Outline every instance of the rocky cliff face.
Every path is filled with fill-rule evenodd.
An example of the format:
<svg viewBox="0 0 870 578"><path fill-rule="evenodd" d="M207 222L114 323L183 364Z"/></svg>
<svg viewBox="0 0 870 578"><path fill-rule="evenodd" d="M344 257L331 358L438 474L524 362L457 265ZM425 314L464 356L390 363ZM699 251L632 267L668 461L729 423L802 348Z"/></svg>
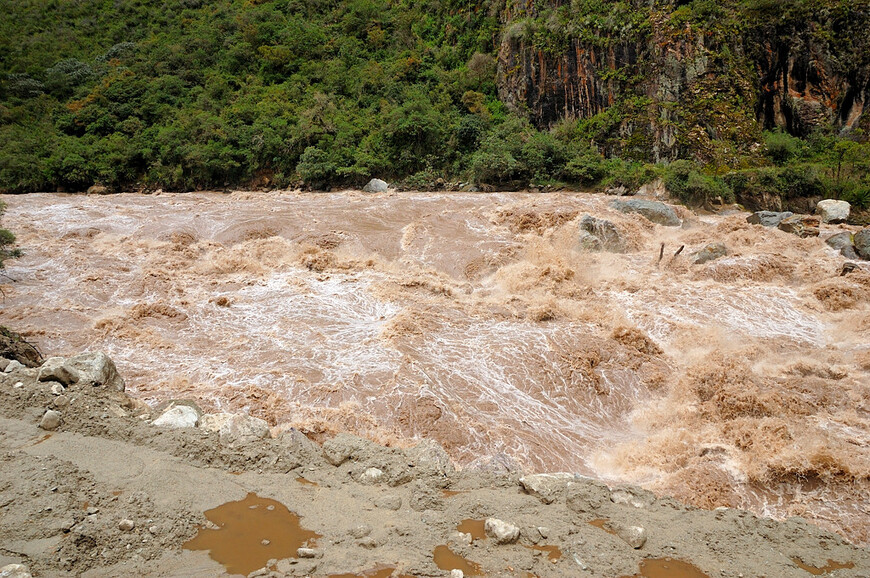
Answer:
<svg viewBox="0 0 870 578"><path fill-rule="evenodd" d="M819 9L808 19L771 14L743 14L733 7L704 21L698 15L672 2L657 3L637 2L626 13L590 14L592 3L575 2L568 6L558 0L519 2L503 12L504 32L499 52L499 96L513 109L526 113L537 127L549 127L564 118L588 119L608 112L612 123L606 138L594 143L608 152L658 161L688 154L708 162L737 153L756 142L759 130L779 127L797 135L805 135L815 127L827 125L849 130L869 121L865 106L870 96L870 51L866 30L870 29L870 12L856 8L838 13ZM721 142L732 143L733 150L723 150ZM836 34L850 37L838 42Z"/></svg>

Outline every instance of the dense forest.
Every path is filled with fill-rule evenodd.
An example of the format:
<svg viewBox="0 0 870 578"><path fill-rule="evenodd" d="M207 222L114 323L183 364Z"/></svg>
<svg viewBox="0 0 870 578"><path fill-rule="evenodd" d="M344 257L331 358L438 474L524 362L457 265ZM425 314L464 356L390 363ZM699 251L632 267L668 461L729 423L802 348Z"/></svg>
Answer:
<svg viewBox="0 0 870 578"><path fill-rule="evenodd" d="M661 176L672 192L691 202L742 199L754 194L845 198L860 206L870 205L870 106L870 0L483 0L213 0L0 0L0 192L83 190L98 182L113 190L357 186L377 176L411 188L427 189L452 180L491 186L633 187Z"/></svg>

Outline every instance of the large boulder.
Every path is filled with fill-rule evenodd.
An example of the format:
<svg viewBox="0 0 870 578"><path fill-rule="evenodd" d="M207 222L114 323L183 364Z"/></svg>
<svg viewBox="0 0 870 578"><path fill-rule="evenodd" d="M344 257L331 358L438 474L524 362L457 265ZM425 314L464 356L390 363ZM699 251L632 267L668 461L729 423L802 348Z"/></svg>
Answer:
<svg viewBox="0 0 870 578"><path fill-rule="evenodd" d="M537 497L545 504L549 504L564 496L568 484L576 479L574 474L561 472L563 473L545 474L533 474L522 477L519 481L526 492Z"/></svg>
<svg viewBox="0 0 870 578"><path fill-rule="evenodd" d="M385 181L375 178L367 183L363 189L364 192L369 193L380 193L387 192L389 185Z"/></svg>
<svg viewBox="0 0 870 578"><path fill-rule="evenodd" d="M67 360L66 366L78 372L80 383L86 383L98 387L105 387L123 392L125 388L125 382L118 372L114 363L104 352L85 352L72 357Z"/></svg>
<svg viewBox="0 0 870 578"><path fill-rule="evenodd" d="M188 428L192 428L197 426L199 422L201 414L193 405L183 404L171 405L156 419L152 423L156 426L173 429Z"/></svg>
<svg viewBox="0 0 870 578"><path fill-rule="evenodd" d="M782 220L777 227L782 231L796 235L802 238L814 237L818 237L820 233L820 220L818 216L802 215L793 215Z"/></svg>
<svg viewBox="0 0 870 578"><path fill-rule="evenodd" d="M847 221L849 217L851 208L850 204L845 201L828 199L819 202L816 207L816 213L821 219L823 223L842 223Z"/></svg>
<svg viewBox="0 0 870 578"><path fill-rule="evenodd" d="M834 235L825 240L826 244L838 251L845 257L848 259L856 259L860 258L856 251L853 240L853 235L849 232L843 232Z"/></svg>
<svg viewBox="0 0 870 578"><path fill-rule="evenodd" d="M50 357L41 366L37 375L37 380L42 382L51 381L60 383L65 386L68 386L79 381L80 377L79 372L74 368L70 366L65 358L61 357Z"/></svg>
<svg viewBox="0 0 870 578"><path fill-rule="evenodd" d="M853 239L855 250L860 258L866 260L870 260L870 228L866 228L854 234Z"/></svg>
<svg viewBox="0 0 870 578"><path fill-rule="evenodd" d="M616 226L610 221L593 217L589 215L585 215L580 222L581 235L580 240L581 245L584 249L593 250L604 250L610 252L621 253L625 252L625 244Z"/></svg>
<svg viewBox="0 0 870 578"><path fill-rule="evenodd" d="M776 227L786 218L793 216L793 212L758 211L747 217L747 222L751 224L758 224L767 227Z"/></svg>
<svg viewBox="0 0 870 578"><path fill-rule="evenodd" d="M666 226L679 227L682 222L672 207L661 202L635 198L629 199L620 199L612 201L610 205L611 207L624 213L636 213L640 214L649 220L655 223Z"/></svg>
<svg viewBox="0 0 870 578"><path fill-rule="evenodd" d="M693 264L701 264L721 258L728 255L728 248L722 243L713 243L708 245L703 249L695 254Z"/></svg>
<svg viewBox="0 0 870 578"><path fill-rule="evenodd" d="M221 444L228 445L238 443L243 443L266 438L270 435L270 429L268 423L261 419L246 415L227 413L219 413L217 414L205 414L200 418L199 427L207 431L218 433Z"/></svg>
<svg viewBox="0 0 870 578"><path fill-rule="evenodd" d="M493 539L496 544L510 544L516 542L519 538L520 532L520 528L513 524L494 518L487 518L484 524L484 528L486 535Z"/></svg>

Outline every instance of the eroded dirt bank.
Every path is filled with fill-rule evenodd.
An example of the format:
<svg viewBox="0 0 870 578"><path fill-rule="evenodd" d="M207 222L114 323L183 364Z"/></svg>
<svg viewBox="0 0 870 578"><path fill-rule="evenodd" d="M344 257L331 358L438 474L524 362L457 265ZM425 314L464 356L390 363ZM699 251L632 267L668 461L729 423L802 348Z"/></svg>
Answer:
<svg viewBox="0 0 870 578"><path fill-rule="evenodd" d="M36 381L37 370L15 367L0 375L0 565L23 563L36 576L226 576L225 569L205 552L181 549L207 521L202 512L251 495L274 500L300 516L301 526L320 535L306 544L311 550L276 553L277 541L236 547L257 553L241 573L265 576L370 576L379 568L382 576L447 576L450 562L434 555L447 549L470 564L466 569L488 576L634 576L645 562L665 558L690 564L703 574L673 574L679 576L803 578L820 568L837 568L829 576L870 577L870 552L845 543L843 538L796 518L780 523L737 510L701 511L633 487L609 487L590 479L570 475L541 477L499 472L497 463L457 472L439 445L426 441L406 450L387 448L343 433L319 447L294 429L273 438L247 442L197 428L172 429L149 423L159 414L114 388L81 382L63 387L55 381ZM516 527L520 535L501 538L479 533L486 518L496 518ZM39 427L49 409L60 413L60 426L47 432ZM245 529L259 539L257 524ZM232 531L232 523L216 533Z"/></svg>
<svg viewBox="0 0 870 578"><path fill-rule="evenodd" d="M746 222L746 214L699 216L676 207L676 228L613 209L611 196L557 194L343 194L254 193L95 197L55 195L10 196L6 225L17 233L27 256L11 264L0 321L23 332L45 350L67 356L86 349L104 349L116 360L132 391L153 406L170 398L191 398L209 411L236 411L263 418L278 431L293 427L320 441L344 431L399 448L423 437L436 440L460 466L491 459L529 471L570 471L613 483L634 483L708 509L728 505L778 517L804 516L861 544L870 540L870 274L864 262L845 278L838 276L845 260L822 239L850 227L825 224L821 238L804 238ZM697 253L712 243L724 243L728 255L696 265ZM583 226L616 239L597 247Z"/></svg>

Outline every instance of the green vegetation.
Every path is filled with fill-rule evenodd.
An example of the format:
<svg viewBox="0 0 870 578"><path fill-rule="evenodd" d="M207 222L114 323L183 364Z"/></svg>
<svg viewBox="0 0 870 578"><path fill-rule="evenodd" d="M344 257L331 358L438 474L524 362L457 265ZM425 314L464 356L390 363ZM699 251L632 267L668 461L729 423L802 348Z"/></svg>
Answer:
<svg viewBox="0 0 870 578"><path fill-rule="evenodd" d="M6 260L14 258L20 257L22 253L19 249L15 247L16 237L12 232L4 228L0 228L0 269L4 269ZM5 203L0 202L0 216L5 213L6 207Z"/></svg>
<svg viewBox="0 0 870 578"><path fill-rule="evenodd" d="M735 199L761 188L781 195L814 194L843 198L864 206L870 201L866 140L859 129L843 137L829 136L825 127L787 127L800 138L781 132L763 133L753 76L759 55L734 44L736 38L790 36L815 21L808 33L832 52L834 72L847 72L870 61L870 40L856 11L870 7L870 0L694 0L686 2L610 0L520 3L495 1L423 0L163 0L159 2L100 0L0 0L0 192L83 190L98 182L112 189L149 188L187 190L233 186L358 186L375 176L426 189L444 180L467 180L505 188L554 183L578 187L636 186L660 176L687 203ZM508 106L496 61L501 46L508 41L552 59L569 52L574 41L599 51L627 45L636 55L595 73L614 89L615 101L598 115L542 123L523 104ZM650 49L655 34L695 44L698 33L706 37L703 61L682 63L692 91L663 85L653 99L648 84L663 68L676 66ZM657 150L666 132L673 137L666 154Z"/></svg>

